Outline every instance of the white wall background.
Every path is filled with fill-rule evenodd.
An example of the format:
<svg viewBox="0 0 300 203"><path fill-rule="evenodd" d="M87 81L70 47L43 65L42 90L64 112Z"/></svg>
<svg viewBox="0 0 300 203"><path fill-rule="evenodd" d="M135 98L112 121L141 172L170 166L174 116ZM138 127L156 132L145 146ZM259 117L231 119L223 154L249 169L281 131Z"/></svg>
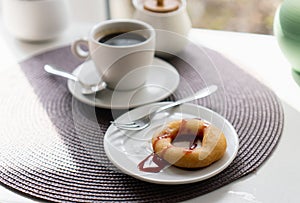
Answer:
<svg viewBox="0 0 300 203"><path fill-rule="evenodd" d="M73 21L77 22L86 21L84 22L96 23L100 21L105 20L107 16L107 11L106 0L67 0L69 4L71 12L71 17ZM134 10L130 0L110 0L110 12L112 18L128 18L132 17ZM188 4L188 13L192 16L192 20L195 24L195 22L201 20L203 13L204 8L203 7L203 3L199 0L187 0ZM1 10L2 0L0 0L0 16L1 14Z"/></svg>
<svg viewBox="0 0 300 203"><path fill-rule="evenodd" d="M106 11L106 5L105 0L68 0L69 2L70 7L71 11L71 16L73 20L78 21L84 21L93 23L97 23L98 22L106 19L107 12Z"/></svg>
<svg viewBox="0 0 300 203"><path fill-rule="evenodd" d="M68 1L71 13L71 17L72 21L79 21L79 22L83 21L92 23L96 23L100 21L105 20L107 15L106 8L106 0L66 0ZM2 1L4 0L0 0L0 14L1 16Z"/></svg>

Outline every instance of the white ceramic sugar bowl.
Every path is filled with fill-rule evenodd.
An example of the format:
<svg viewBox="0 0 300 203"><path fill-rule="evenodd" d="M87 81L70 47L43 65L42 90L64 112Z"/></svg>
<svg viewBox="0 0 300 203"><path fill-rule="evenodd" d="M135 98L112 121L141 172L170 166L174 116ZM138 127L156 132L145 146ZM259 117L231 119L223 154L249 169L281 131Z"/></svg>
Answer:
<svg viewBox="0 0 300 203"><path fill-rule="evenodd" d="M165 57L169 56L170 54L175 55L181 51L186 45L188 41L187 36L191 28L191 22L186 9L186 0L178 0L178 8L173 10L169 12L157 12L145 9L145 3L150 0L132 0L133 4L135 8L135 12L133 18L143 21L152 25L156 30L156 54L160 56Z"/></svg>
<svg viewBox="0 0 300 203"><path fill-rule="evenodd" d="M67 0L2 0L3 17L4 23L10 33L19 39L30 41L39 41L48 40L56 37L63 32L69 23L69 19L70 13Z"/></svg>

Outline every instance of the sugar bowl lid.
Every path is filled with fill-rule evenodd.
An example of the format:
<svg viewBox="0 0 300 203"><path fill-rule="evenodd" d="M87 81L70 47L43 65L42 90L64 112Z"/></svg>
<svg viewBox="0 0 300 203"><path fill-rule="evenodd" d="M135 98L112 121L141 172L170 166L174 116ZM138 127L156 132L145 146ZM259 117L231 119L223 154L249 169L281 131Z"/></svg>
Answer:
<svg viewBox="0 0 300 203"><path fill-rule="evenodd" d="M152 12L160 13L164 13L171 12L177 10L178 10L179 6L180 6L180 2L177 0L148 0L144 1L144 9L145 9Z"/></svg>

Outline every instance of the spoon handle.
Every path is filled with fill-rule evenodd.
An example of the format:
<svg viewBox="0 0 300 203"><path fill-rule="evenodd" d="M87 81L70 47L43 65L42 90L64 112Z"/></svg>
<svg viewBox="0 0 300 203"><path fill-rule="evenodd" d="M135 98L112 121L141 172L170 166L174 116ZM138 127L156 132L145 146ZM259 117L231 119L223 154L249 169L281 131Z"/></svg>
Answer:
<svg viewBox="0 0 300 203"><path fill-rule="evenodd" d="M158 109L158 110L154 112L157 113L164 111L168 109L179 105L184 103L199 99L207 96L213 93L217 90L217 86L216 85L212 85L207 87L203 89L202 89L191 96L177 101L169 104Z"/></svg>
<svg viewBox="0 0 300 203"><path fill-rule="evenodd" d="M45 65L44 68L45 71L52 74L67 78L77 82L79 82L78 78L75 76L71 74L57 69L52 66L49 65Z"/></svg>

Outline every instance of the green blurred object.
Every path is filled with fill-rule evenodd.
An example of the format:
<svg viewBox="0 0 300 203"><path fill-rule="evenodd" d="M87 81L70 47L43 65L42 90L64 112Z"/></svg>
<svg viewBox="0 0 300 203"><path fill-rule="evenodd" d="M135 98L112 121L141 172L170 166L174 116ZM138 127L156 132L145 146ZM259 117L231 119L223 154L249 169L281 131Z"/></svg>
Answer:
<svg viewBox="0 0 300 203"><path fill-rule="evenodd" d="M279 45L283 53L287 59L290 63L293 69L300 72L300 0L285 0L278 8L275 15L274 22L274 34L276 37Z"/></svg>
<svg viewBox="0 0 300 203"><path fill-rule="evenodd" d="M289 38L296 40L300 40L300 1L298 0L285 0L282 4L280 9L279 16L280 23L282 30L283 34Z"/></svg>
<svg viewBox="0 0 300 203"><path fill-rule="evenodd" d="M294 80L298 85L299 87L300 85L300 73L295 70L292 69L292 76Z"/></svg>

